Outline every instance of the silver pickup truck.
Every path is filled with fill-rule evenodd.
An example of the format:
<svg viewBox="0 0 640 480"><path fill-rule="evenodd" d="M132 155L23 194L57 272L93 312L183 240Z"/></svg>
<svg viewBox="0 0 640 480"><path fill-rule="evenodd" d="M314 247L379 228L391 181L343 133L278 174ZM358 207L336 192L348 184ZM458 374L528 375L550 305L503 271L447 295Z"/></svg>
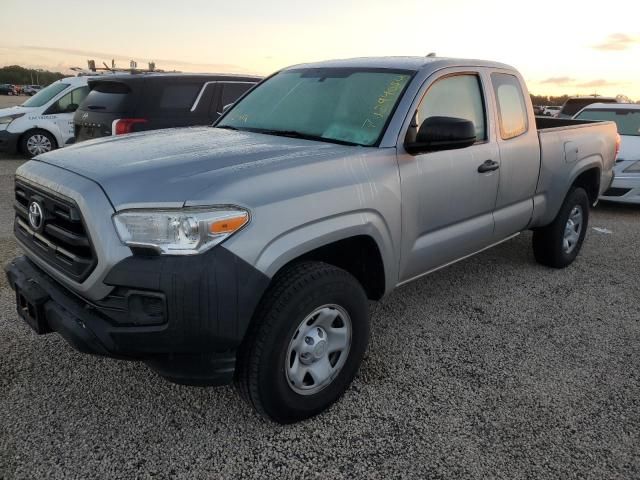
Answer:
<svg viewBox="0 0 640 480"><path fill-rule="evenodd" d="M518 72L509 66L484 61L410 57L343 60L293 66L270 76L229 108L214 126L163 130L87 142L37 157L18 169L15 182L15 237L25 253L5 267L16 296L18 314L40 334L57 332L79 351L144 362L168 380L188 384L211 385L235 382L241 395L261 414L280 423L295 422L321 412L340 397L355 376L367 347L369 328L369 300L378 300L399 286L516 236L522 230L533 230L533 250L539 263L556 268L568 267L578 255L586 233L590 207L609 186L618 145L615 123L535 118L525 84Z"/></svg>

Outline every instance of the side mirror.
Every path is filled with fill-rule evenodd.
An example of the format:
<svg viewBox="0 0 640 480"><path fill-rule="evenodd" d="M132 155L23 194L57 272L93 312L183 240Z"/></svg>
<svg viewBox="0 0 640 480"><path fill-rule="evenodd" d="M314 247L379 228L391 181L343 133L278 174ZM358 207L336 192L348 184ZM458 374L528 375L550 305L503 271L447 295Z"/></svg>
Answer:
<svg viewBox="0 0 640 480"><path fill-rule="evenodd" d="M414 141L407 141L404 146L408 153L414 154L444 150L464 148L473 145L476 141L476 135L474 123L471 121L454 117L435 116L425 119L419 128Z"/></svg>

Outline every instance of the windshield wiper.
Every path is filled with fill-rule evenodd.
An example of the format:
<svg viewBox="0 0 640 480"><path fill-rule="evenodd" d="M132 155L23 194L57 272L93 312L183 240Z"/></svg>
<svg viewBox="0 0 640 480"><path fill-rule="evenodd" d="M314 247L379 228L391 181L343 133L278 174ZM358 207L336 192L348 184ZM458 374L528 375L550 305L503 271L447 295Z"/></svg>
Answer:
<svg viewBox="0 0 640 480"><path fill-rule="evenodd" d="M283 136L295 138L310 139L317 140L323 138L317 136L305 134L301 132L293 130L288 130L266 129L257 129L251 129L252 132L266 134L270 135Z"/></svg>
<svg viewBox="0 0 640 480"><path fill-rule="evenodd" d="M221 126L216 126L215 128L225 129L237 131L241 131L241 129L231 126L227 125L223 125Z"/></svg>
<svg viewBox="0 0 640 480"><path fill-rule="evenodd" d="M347 145L358 146L359 144L352 142L335 139L331 138L308 134L294 130L288 130L266 129L255 128L253 129L247 129L248 131L270 135L281 136L315 141L319 141Z"/></svg>

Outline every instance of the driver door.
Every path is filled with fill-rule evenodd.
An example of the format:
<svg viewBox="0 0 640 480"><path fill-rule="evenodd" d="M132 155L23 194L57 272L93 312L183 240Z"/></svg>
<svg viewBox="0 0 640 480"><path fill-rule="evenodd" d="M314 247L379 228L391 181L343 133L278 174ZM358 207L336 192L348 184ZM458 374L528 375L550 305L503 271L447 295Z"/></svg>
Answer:
<svg viewBox="0 0 640 480"><path fill-rule="evenodd" d="M399 147L399 161L402 190L402 249L399 279L402 283L482 249L492 243L494 227L493 213L498 190L500 157L497 143L492 135L482 78L479 71L445 73L430 84L419 103L415 115L415 121L409 129L408 136L427 118L440 116L461 118L473 122L476 130L476 143L469 147L411 155ZM497 162L497 167L490 171L479 171L479 166L488 161Z"/></svg>

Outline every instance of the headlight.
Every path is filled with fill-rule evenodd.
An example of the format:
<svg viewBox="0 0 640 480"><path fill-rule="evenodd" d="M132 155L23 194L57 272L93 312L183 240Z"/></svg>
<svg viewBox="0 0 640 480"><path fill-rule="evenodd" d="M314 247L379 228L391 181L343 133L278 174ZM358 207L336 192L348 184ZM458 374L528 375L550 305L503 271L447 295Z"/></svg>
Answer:
<svg viewBox="0 0 640 480"><path fill-rule="evenodd" d="M640 173L640 160L635 162L625 169L623 172L628 173Z"/></svg>
<svg viewBox="0 0 640 480"><path fill-rule="evenodd" d="M124 211L113 216L113 220L118 234L122 242L130 246L134 246L152 248L163 254L180 255L190 255L200 253L218 244L246 225L250 219L247 211L237 208L214 207L208 209L190 208L171 210L134 210Z"/></svg>
<svg viewBox="0 0 640 480"><path fill-rule="evenodd" d="M0 117L0 125L7 125L11 123L14 120L23 116L24 116L24 113L20 113L18 114L13 114L8 116Z"/></svg>

